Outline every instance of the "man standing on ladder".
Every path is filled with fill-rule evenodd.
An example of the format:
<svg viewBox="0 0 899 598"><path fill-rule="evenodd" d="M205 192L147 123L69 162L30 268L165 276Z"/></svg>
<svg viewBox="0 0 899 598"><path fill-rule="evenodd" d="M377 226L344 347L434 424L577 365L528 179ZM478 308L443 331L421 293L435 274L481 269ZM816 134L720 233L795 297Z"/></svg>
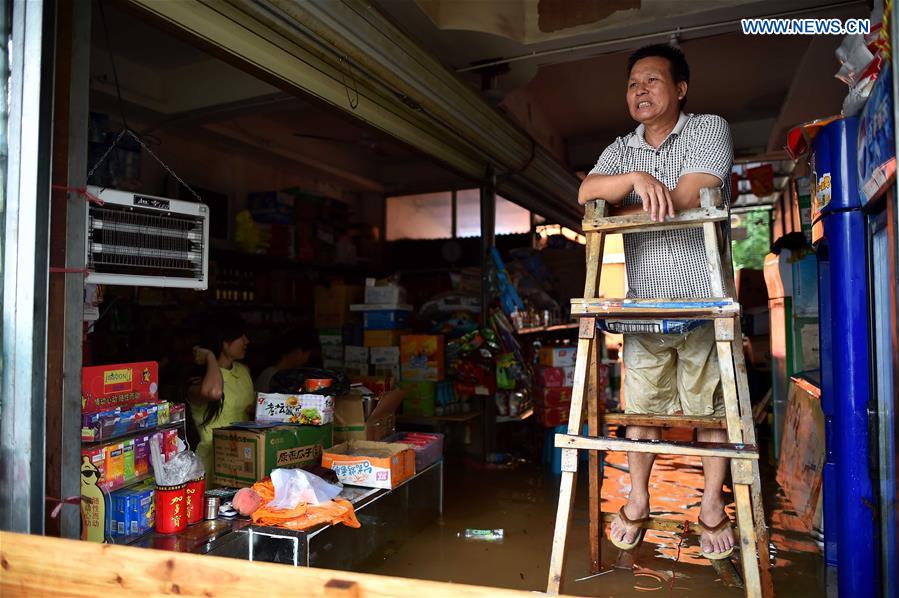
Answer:
<svg viewBox="0 0 899 598"><path fill-rule="evenodd" d="M626 99L631 117L640 124L634 131L610 143L580 187L579 203L600 197L611 204L641 205L653 221L663 221L681 210L700 207L700 188L721 187L724 205L729 206L733 151L728 122L717 116L684 114L690 71L681 49L661 44L642 47L629 57ZM713 323L695 321L659 321L607 322L610 331L624 333L623 361L627 371L623 387L626 413L639 414L701 416L724 416L724 411ZM698 298L710 296L708 263L701 229L633 233L624 236L624 242L629 298ZM725 506L722 488L729 463L727 458L703 457L705 485L699 518L702 554L712 559L725 558L733 552L734 538ZM646 530L639 525L649 517L649 481L655 454L630 452L628 457L632 486L627 503L613 519L609 538L616 547L627 551L639 545ZM660 439L660 427L627 426L628 439ZM698 429L698 441L728 442L725 429Z"/></svg>

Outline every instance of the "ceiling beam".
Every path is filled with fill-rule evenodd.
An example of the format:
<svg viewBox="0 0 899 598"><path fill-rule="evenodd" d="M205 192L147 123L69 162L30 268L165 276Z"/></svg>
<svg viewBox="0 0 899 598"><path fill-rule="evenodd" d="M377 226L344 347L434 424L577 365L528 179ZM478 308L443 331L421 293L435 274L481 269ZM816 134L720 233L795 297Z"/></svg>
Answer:
<svg viewBox="0 0 899 598"><path fill-rule="evenodd" d="M523 182L513 187L530 190L521 197L506 193L510 201L536 201L559 215L566 225L578 226L582 213L575 201L578 183L576 177L454 75L389 22L369 4L347 0L342 2L312 1L303 3L199 0L195 2L157 2L153 0L129 0L136 5L190 33L249 70L284 89L309 94L398 139L477 182L483 179L488 164L494 164L501 175Z"/></svg>

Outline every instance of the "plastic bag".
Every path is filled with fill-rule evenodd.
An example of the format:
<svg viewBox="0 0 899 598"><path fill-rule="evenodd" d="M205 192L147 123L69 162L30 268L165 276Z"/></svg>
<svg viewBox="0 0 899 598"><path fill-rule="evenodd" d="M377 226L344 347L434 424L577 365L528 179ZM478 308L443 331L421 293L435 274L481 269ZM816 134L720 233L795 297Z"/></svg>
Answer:
<svg viewBox="0 0 899 598"><path fill-rule="evenodd" d="M172 486L182 484L201 477L206 473L202 462L192 450L182 450L165 462L158 442L150 442L151 460L157 485L162 486ZM184 447L183 442L178 447Z"/></svg>
<svg viewBox="0 0 899 598"><path fill-rule="evenodd" d="M287 509L293 509L302 502L312 505L317 505L332 500L339 495L342 489L342 484L330 484L314 474L301 469L274 469L271 474L271 479L274 487L275 498L266 506L270 508Z"/></svg>

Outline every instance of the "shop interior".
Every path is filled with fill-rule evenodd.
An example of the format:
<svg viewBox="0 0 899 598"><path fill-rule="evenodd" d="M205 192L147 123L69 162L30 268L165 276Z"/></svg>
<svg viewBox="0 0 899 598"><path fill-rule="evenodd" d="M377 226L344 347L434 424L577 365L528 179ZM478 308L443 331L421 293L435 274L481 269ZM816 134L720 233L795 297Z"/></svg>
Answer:
<svg viewBox="0 0 899 598"><path fill-rule="evenodd" d="M574 195L550 201L502 170L478 179L365 118L356 60L347 60L343 106L286 88L276 79L132 3L101 1L91 11L87 191L106 201L89 203L88 256L95 269L85 282L82 385L92 402L82 417L82 461L97 468L97 483L81 479L105 506L104 516L83 524L82 538L118 544L394 576L526 590L544 590L563 465L552 438L567 427L579 332L569 301L583 295L585 240ZM780 595L822 595L836 580L836 535L825 528L825 416L820 393L827 359L819 283L823 227L812 230L816 177L806 150L792 157L784 148L797 126L840 112L849 87L834 77L839 36L749 36L731 23L738 15L787 12L841 18L872 16L867 2L753 1L656 18L664 2L622 2L642 15L605 22L616 9L545 10L539 24L524 14L532 4L425 2L374 2L381 15L454 72L561 169L583 178L608 142L634 128L622 96L626 59L645 34L666 31L687 56L692 71L687 112L721 114L731 125L734 143L732 247L753 416L759 433L761 481L769 529L773 584ZM640 550L620 552L602 537L600 572L590 572L586 475L579 476L563 584L568 593L601 596L666 592L735 597L744 593L738 559L710 565L688 533L650 530ZM193 391L204 374L202 349L212 328L237 325L249 341L241 361L257 383L252 412L215 430L202 486L185 479L165 487L203 496L178 523L164 504L152 482L154 468L198 441ZM393 442L369 447L371 460L410 462L408 471L389 464L378 483L345 484L351 514L329 514L301 528L241 514L235 492L262 480L281 464L345 482L361 474L354 459L366 442ZM653 511L693 519L704 482L698 457L659 456L652 481ZM171 225L138 220L128 229L127 210L116 208L115 192L186 213L207 230L189 245L166 244ZM621 335L602 334L596 392L607 415L622 412ZM601 460L603 512L615 513L624 503L630 482L626 454L607 452ZM130 382L144 377L166 410L114 406L109 377L124 372ZM622 237L606 238L599 297L625 297L627 290ZM876 567L896 577L888 547L894 520L877 521ZM872 341L882 350L874 372L892 371L888 332ZM895 494L888 466L876 495L880 504ZM103 218L120 218L126 232L105 237ZM881 455L895 449L887 440L892 418L882 416ZM690 442L694 430L671 428L664 439ZM889 293L870 298L869 311L889 309ZM875 240L888 215L869 216ZM161 261L141 263L141 246L153 249ZM139 444L159 434L161 455ZM880 413L893 408L881 381ZM606 434L622 437L624 428L609 423ZM885 236L877 251L896 255ZM267 393L257 385L268 371ZM116 252L114 241L135 248Z"/></svg>

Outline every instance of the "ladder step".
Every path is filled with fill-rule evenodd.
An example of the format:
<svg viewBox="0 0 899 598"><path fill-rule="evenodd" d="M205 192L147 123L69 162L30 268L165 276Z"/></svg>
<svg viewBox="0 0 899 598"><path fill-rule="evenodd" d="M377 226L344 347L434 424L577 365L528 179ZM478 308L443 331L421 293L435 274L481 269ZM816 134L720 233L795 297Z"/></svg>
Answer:
<svg viewBox="0 0 899 598"><path fill-rule="evenodd" d="M695 319L730 318L740 314L740 305L731 298L667 299L608 299L576 298L571 300L571 315L577 317L615 318L630 319L659 318Z"/></svg>
<svg viewBox="0 0 899 598"><path fill-rule="evenodd" d="M623 426L638 426L672 428L726 429L726 419L722 417L706 416L655 415L614 413L606 413L601 415L601 421L607 424Z"/></svg>
<svg viewBox="0 0 899 598"><path fill-rule="evenodd" d="M592 437L563 434L555 434L555 447L560 448L567 448L608 451L631 452L708 457L719 457L741 459L759 459L756 445L724 443L696 442L622 439L607 437Z"/></svg>
<svg viewBox="0 0 899 598"><path fill-rule="evenodd" d="M684 520L660 517L652 517L647 521L640 523L639 526L647 529L682 534L686 531L693 535L699 536L702 532L698 525L694 522L690 522L689 529ZM617 513L603 512L602 519L605 524L611 524L614 518ZM739 539L739 533L738 526L733 525L732 529L735 539Z"/></svg>
<svg viewBox="0 0 899 598"><path fill-rule="evenodd" d="M694 208L678 212L675 217L659 222L652 221L648 212L644 212L640 206L634 206L610 210L611 214L607 216L599 216L588 211L582 222L582 228L584 232L623 233L651 232L665 230L695 228L707 223L729 220L729 215L726 208L718 207L706 207Z"/></svg>

